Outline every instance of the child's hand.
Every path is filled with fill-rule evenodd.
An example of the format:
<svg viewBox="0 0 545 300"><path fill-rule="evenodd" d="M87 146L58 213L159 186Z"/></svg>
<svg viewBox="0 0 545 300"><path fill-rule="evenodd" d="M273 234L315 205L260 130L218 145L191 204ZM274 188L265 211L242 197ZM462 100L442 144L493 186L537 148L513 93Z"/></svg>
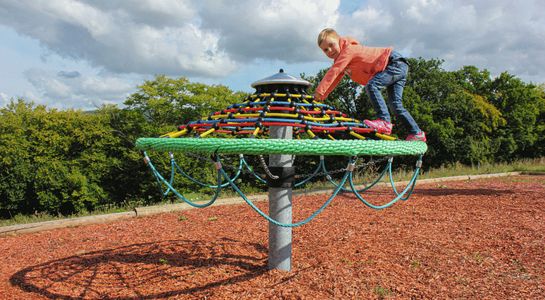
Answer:
<svg viewBox="0 0 545 300"><path fill-rule="evenodd" d="M314 96L315 100L321 101L324 100L324 96L321 94L317 92L315 92Z"/></svg>

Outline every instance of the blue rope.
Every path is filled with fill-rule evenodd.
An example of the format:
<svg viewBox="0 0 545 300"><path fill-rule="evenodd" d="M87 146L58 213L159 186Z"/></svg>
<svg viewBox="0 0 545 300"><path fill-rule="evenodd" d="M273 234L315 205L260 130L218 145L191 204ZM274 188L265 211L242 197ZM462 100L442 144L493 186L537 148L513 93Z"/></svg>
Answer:
<svg viewBox="0 0 545 300"><path fill-rule="evenodd" d="M246 118L244 119L224 119L224 122L227 123L241 123L252 122L256 122L260 119L256 118Z"/></svg>
<svg viewBox="0 0 545 300"><path fill-rule="evenodd" d="M292 105L306 107L322 107L326 109L333 110L335 108L331 106L326 104L318 103L296 103L285 101L274 101L267 103L267 101L260 101L258 102L251 102L250 101L251 105L248 103L241 103L233 104L228 106L228 109L235 108L246 107L263 105L278 106L288 106Z"/></svg>
<svg viewBox="0 0 545 300"><path fill-rule="evenodd" d="M169 154L171 158L170 163L171 161L171 172L170 176L169 185L172 186L174 179L175 171L173 163L173 154L171 151ZM166 197L170 192L171 188L169 186L166 191L163 193L163 197ZM157 179L157 176L156 177Z"/></svg>
<svg viewBox="0 0 545 300"><path fill-rule="evenodd" d="M383 209L389 207L395 203L399 200L402 199L405 194L410 190L409 195L404 199L406 200L411 193L413 189L420 171L420 167L417 167L409 183L403 191L403 192L399 194L393 199L387 203L382 205L376 205L372 204L366 200L357 192L352 179L352 176L350 176L349 181L350 186L353 192L359 200L367 206L374 209L378 210Z"/></svg>
<svg viewBox="0 0 545 300"><path fill-rule="evenodd" d="M307 182L309 181L316 176L322 167L323 161L324 161L324 157L322 156L320 156L320 161L318 165L315 169L313 173L308 177L299 182L295 183L294 186L295 188L299 187L303 185Z"/></svg>
<svg viewBox="0 0 545 300"><path fill-rule="evenodd" d="M164 180L161 180L162 176L157 176L160 175L160 174L150 167L152 174L156 180L158 187L160 190L163 197L166 197L170 191L170 187L169 189L167 185L167 188L164 192L162 182L163 184ZM151 160L145 151L143 152L144 156L144 160L147 165L151 164ZM171 177L170 184L172 184L173 178L173 171L171 168Z"/></svg>
<svg viewBox="0 0 545 300"><path fill-rule="evenodd" d="M266 179L265 179L260 176L255 172L254 172L252 167L247 163L244 157L242 157L243 163L246 167L256 179L262 183L266 184L267 183Z"/></svg>
<svg viewBox="0 0 545 300"><path fill-rule="evenodd" d="M146 152L144 152L146 162L152 171L159 184L163 183L168 187L167 191L164 195L171 191L179 198L193 207L202 208L212 205L217 199L223 187L230 185L233 190L238 193L247 204L255 211L269 222L277 226L284 227L296 227L304 225L311 221L321 213L333 200L341 191L352 191L360 201L367 206L374 209L380 210L391 206L400 200L404 201L408 199L413 192L421 167L422 156L419 157L416 168L412 177L407 185L400 194L396 189L392 174L392 159L389 159L387 165L384 169L379 177L371 185L359 190L355 187L353 179L353 172L356 159L350 157L349 164L341 181L338 183L332 181L328 174L329 179L336 187L331 196L313 213L305 219L294 223L283 223L279 222L268 215L261 210L251 201L247 197L238 187L234 182L241 172L242 166L246 166L254 175L258 179L265 181L254 172L241 154L240 159L239 166L236 177L230 178L223 168L219 157L216 157L217 183L215 186L204 184L205 186L212 187L216 189L214 196L206 203L200 204L188 199L178 192L172 185L174 168L171 169L171 177L168 182L157 170L151 161ZM366 200L360 195L361 191L366 191L377 183L384 175L387 170L389 174L390 181L396 197L387 203L382 205L375 205ZM323 157L321 157L319 165L311 176L297 184L302 185L316 175L321 168L327 172ZM175 164L181 172L183 172L175 162L172 154L171 157L171 164ZM347 179L351 189L344 189ZM222 176L227 182L222 184ZM201 183L195 180L196 183Z"/></svg>
<svg viewBox="0 0 545 300"><path fill-rule="evenodd" d="M398 197L399 195L399 193L397 191L392 174L391 168L391 164L390 166L390 170L389 175L390 183L394 192ZM409 186L411 186L407 196L405 197L401 197L400 200L404 201L408 200L408 199L412 193L414 188L416 184L416 179L413 183L412 181L412 186L409 181L408 187ZM417 163L417 168L421 168L419 166L421 165L422 161L422 155L420 155L418 160Z"/></svg>
<svg viewBox="0 0 545 300"><path fill-rule="evenodd" d="M147 163L155 177L163 183L180 199L191 206L199 208L203 208L212 205L217 199L221 191L221 176L219 172L218 173L217 180L218 184L214 195L211 200L203 204L198 204L188 199L181 194L167 181L164 178L156 169L150 159L144 151L145 158ZM224 176L228 176L224 172Z"/></svg>

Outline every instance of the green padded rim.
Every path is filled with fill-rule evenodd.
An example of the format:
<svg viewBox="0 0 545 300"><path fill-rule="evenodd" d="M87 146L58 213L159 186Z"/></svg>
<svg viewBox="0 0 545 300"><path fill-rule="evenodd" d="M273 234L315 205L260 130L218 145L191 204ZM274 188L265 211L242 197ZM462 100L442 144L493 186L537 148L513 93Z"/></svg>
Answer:
<svg viewBox="0 0 545 300"><path fill-rule="evenodd" d="M292 140L282 139L256 139L244 138L240 139L216 138L139 138L136 142L137 148L144 151L152 150L156 151L173 152L186 152L230 154L247 154L251 155L264 154L322 155L331 155L354 156L358 155L381 156L420 155L424 154L427 150L427 143L419 141L403 141L397 140L393 141L379 140L336 140L314 139L296 139Z"/></svg>

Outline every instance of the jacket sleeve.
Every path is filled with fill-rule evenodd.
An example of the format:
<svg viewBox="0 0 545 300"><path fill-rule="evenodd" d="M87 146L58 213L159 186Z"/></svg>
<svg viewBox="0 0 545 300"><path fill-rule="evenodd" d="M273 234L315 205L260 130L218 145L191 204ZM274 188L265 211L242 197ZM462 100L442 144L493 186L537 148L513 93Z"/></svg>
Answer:
<svg viewBox="0 0 545 300"><path fill-rule="evenodd" d="M346 51L341 52L339 56L320 82L316 90L317 93L323 96L323 99L327 98L327 97L339 83L344 75L346 69L352 58L352 52L349 46L344 50Z"/></svg>

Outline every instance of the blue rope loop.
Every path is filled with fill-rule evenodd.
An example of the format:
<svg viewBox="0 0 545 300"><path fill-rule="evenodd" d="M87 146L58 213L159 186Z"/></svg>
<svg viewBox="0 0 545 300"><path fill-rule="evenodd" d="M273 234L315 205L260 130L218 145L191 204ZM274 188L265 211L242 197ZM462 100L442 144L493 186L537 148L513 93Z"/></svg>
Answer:
<svg viewBox="0 0 545 300"><path fill-rule="evenodd" d="M201 208L207 207L213 204L218 198L222 188L221 184L221 180L222 176L218 171L217 180L217 184L215 188L216 190L212 198L206 202L202 204L197 203L194 201L189 199L184 196L171 184L170 180L167 181L156 169L148 155L144 152L146 164L151 168L152 173L159 183L167 186L167 192L170 191L180 199L192 207ZM168 194L163 193L164 197Z"/></svg>

